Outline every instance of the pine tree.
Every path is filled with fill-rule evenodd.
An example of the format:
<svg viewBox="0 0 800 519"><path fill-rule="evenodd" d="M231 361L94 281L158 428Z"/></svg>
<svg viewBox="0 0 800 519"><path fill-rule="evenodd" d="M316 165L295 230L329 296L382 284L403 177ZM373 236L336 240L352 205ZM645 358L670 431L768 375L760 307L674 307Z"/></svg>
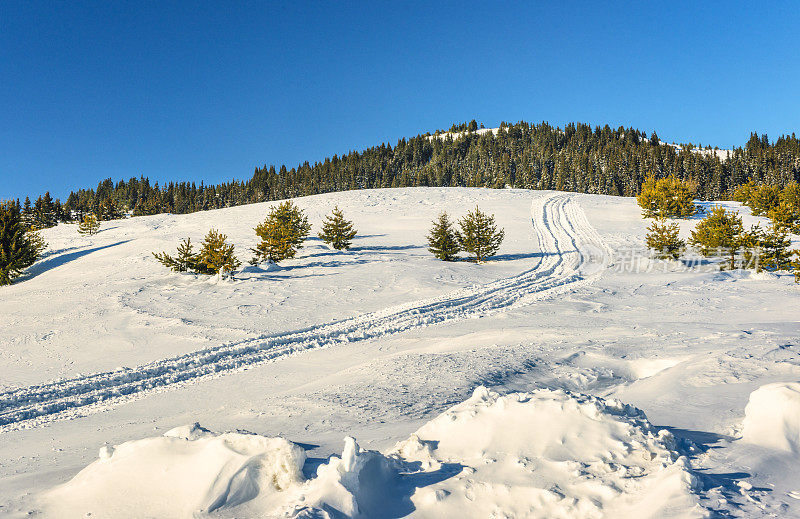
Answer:
<svg viewBox="0 0 800 519"><path fill-rule="evenodd" d="M646 243L649 248L655 251L655 257L662 259L673 259L677 260L683 252L686 244L679 236L680 226L676 223L667 224L666 220L662 219L657 219L647 228L648 232L646 236Z"/></svg>
<svg viewBox="0 0 800 519"><path fill-rule="evenodd" d="M765 234L759 224L751 226L749 231L743 231L739 238L739 248L743 259L742 263L744 268L751 268L759 272L763 269L764 252L762 246Z"/></svg>
<svg viewBox="0 0 800 519"><path fill-rule="evenodd" d="M257 226L255 231L262 241L252 251L255 255L254 262L269 260L273 262L277 262L294 257L309 233L311 226L303 212L290 201L286 201L270 209L266 220Z"/></svg>
<svg viewBox="0 0 800 519"><path fill-rule="evenodd" d="M197 270L198 257L193 251L193 247L190 238L186 238L177 248L177 256L173 257L164 252L160 253L152 253L155 258L164 266L176 272L184 272Z"/></svg>
<svg viewBox="0 0 800 519"><path fill-rule="evenodd" d="M437 219L433 222L433 226L427 237L430 252L437 258L444 261L454 261L461 249L458 242L458 237L446 212L442 212Z"/></svg>
<svg viewBox="0 0 800 519"><path fill-rule="evenodd" d="M319 238L333 247L338 250L345 250L349 249L353 238L356 236L357 232L354 228L352 222L345 219L337 205L333 210L331 215L326 218L322 226L322 232L319 233Z"/></svg>
<svg viewBox="0 0 800 519"><path fill-rule="evenodd" d="M234 256L234 245L226 243L227 237L212 228L207 234L196 257L196 261L195 270L199 273L209 274L226 273L230 273L237 269L242 263Z"/></svg>
<svg viewBox="0 0 800 519"><path fill-rule="evenodd" d="M786 270L790 268L792 252L790 249L792 241L788 238L788 233L784 230L779 229L772 226L768 231L763 233L759 247L762 252L761 265L766 269L771 271L778 270Z"/></svg>
<svg viewBox="0 0 800 519"><path fill-rule="evenodd" d="M42 238L25 224L18 206L14 203L8 202L0 204L0 285L8 285L28 267L36 261L46 246Z"/></svg>
<svg viewBox="0 0 800 519"><path fill-rule="evenodd" d="M780 187L773 185L754 186L749 193L749 198L743 202L743 203L751 208L753 216L766 216L771 211L780 205L781 201L781 191Z"/></svg>
<svg viewBox="0 0 800 519"><path fill-rule="evenodd" d="M459 245L462 250L475 255L476 262L481 263L488 257L494 255L497 251L504 238L504 231L501 229L498 230L493 215L486 215L476 206L475 211L469 213L459 221L460 230L456 234Z"/></svg>
<svg viewBox="0 0 800 519"><path fill-rule="evenodd" d="M92 235L96 234L99 230L100 224L96 216L92 212L84 217L78 228L78 233L85 235Z"/></svg>
<svg viewBox="0 0 800 519"><path fill-rule="evenodd" d="M697 210L694 204L691 185L687 182L672 176L667 178L657 179L651 175L643 182L637 201L643 211L643 216L647 218L686 218L695 214Z"/></svg>
<svg viewBox="0 0 800 519"><path fill-rule="evenodd" d="M723 207L715 207L691 232L690 244L698 248L701 254L707 257L722 256L729 258L729 268L734 270L735 266L736 255L740 247L743 232L742 219L734 212L727 212Z"/></svg>

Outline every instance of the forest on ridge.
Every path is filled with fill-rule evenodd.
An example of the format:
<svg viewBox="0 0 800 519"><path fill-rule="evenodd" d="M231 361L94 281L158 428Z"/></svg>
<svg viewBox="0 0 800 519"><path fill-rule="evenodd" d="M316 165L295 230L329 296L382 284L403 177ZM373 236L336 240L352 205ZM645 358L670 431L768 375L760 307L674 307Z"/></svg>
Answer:
<svg viewBox="0 0 800 519"><path fill-rule="evenodd" d="M677 146L661 142L655 132L650 134L631 128L594 127L581 123L569 123L563 129L546 123L502 123L498 132L478 132L478 124L474 121L452 126L449 131L401 139L393 146L387 143L291 168L270 166L256 167L250 180L235 180L214 185L191 182L152 183L145 176L115 182L110 178L99 183L96 189L80 189L71 193L63 204L47 195L37 200L38 211L29 201L19 205L23 213L44 212L49 214L48 220L68 220L92 212L102 219L114 218L125 212L140 215L167 213L178 214L323 193L358 189L421 186L453 186L499 188L549 189L620 196L636 196L648 175L658 178L673 176L689 182L697 199L729 199L735 188L752 180L758 184L782 186L800 179L800 140L793 135L780 137L772 143L766 135L752 133L746 144L727 153L716 153L709 147Z"/></svg>

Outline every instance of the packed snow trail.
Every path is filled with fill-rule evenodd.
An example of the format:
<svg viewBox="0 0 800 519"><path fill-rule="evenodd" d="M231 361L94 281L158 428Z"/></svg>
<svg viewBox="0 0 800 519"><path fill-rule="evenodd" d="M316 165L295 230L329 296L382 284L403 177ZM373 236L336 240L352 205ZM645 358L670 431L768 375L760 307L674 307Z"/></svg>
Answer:
<svg viewBox="0 0 800 519"><path fill-rule="evenodd" d="M608 265L610 252L571 195L557 193L534 198L531 209L532 222L541 255L536 266L515 276L501 279L480 286L461 289L442 296L404 304L346 319L287 333L260 336L230 344L213 347L127 369L122 369L8 391L0 393L0 432L22 429L99 410L149 393L250 367L304 350L381 337L417 328L454 320L486 316L514 306L525 305L592 280Z"/></svg>

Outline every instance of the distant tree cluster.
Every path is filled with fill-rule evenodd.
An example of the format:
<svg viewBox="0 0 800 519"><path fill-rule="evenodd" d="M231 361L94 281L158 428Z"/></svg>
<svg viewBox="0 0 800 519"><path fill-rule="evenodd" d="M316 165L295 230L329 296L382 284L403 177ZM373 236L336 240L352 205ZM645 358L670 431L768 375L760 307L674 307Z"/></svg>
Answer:
<svg viewBox="0 0 800 519"><path fill-rule="evenodd" d="M481 263L487 258L493 256L497 251L504 238L504 231L497 228L493 215L488 215L476 207L474 211L470 212L458 222L460 229L456 230L450 220L446 212L442 212L437 219L433 222L433 226L427 237L430 251L435 257L444 261L455 261L459 252L464 251L473 255L476 262Z"/></svg>
<svg viewBox="0 0 800 519"><path fill-rule="evenodd" d="M789 237L787 228L780 226L773 220L767 229L763 229L758 225L751 226L749 230L745 229L738 213L714 206L692 231L689 242L702 256L722 259L721 269L749 268L758 271L793 271L796 282L800 282L800 250L791 250L792 241ZM678 259L686 248L686 244L679 236L679 227L677 223L667 223L665 219L659 218L652 223L646 236L647 247L654 251L656 257L666 259Z"/></svg>
<svg viewBox="0 0 800 519"><path fill-rule="evenodd" d="M735 189L752 179L756 184L782 187L800 179L800 140L793 134L770 142L766 135L752 134L746 145L721 158L712 149L685 145L679 147L662 143L654 132L649 136L637 129L570 123L562 129L545 123L502 123L499 132L477 133L478 123L472 121L450 127L457 138L440 132L399 140L395 145L385 144L328 158L312 165L307 162L293 168L268 166L258 167L248 181L233 181L209 186L192 182L152 184L145 176L115 183L109 178L94 189L82 189L71 193L63 205L56 200L53 209L44 209L42 222L79 220L91 212L101 220L112 219L126 213L137 215L168 213L180 214L322 193L369 188L420 186L510 187L532 189L548 189L635 197L648 176L658 179L673 177L694 186L696 198L718 200L732 197Z"/></svg>

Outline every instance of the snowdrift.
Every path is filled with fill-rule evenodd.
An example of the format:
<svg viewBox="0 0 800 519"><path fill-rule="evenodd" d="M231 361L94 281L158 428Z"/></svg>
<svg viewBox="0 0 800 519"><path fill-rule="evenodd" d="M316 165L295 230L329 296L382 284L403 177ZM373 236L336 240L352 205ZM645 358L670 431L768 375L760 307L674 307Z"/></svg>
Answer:
<svg viewBox="0 0 800 519"><path fill-rule="evenodd" d="M800 383L794 383L773 383L762 386L751 394L745 410L742 435L744 440L750 443L800 454Z"/></svg>
<svg viewBox="0 0 800 519"><path fill-rule="evenodd" d="M306 455L300 447L283 439L236 433L213 434L198 425L174 429L162 437L143 439L101 449L101 456L70 481L43 496L47 516L70 517L194 517L539 517L543 518L650 517L697 517L706 515L696 499L697 482L686 459L680 455L670 432L654 430L640 410L616 401L552 390L500 395L479 386L471 398L438 416L386 453L361 449L353 438L346 438L342 457L332 457L317 468L316 476L306 480L301 474Z"/></svg>

